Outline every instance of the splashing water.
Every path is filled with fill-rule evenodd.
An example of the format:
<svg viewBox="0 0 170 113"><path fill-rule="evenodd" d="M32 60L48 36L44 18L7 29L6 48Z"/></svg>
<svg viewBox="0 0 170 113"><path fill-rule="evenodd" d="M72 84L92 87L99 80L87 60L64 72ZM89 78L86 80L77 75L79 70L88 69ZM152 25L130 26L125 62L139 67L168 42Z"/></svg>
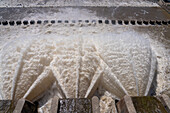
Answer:
<svg viewBox="0 0 170 113"><path fill-rule="evenodd" d="M153 53L151 49L148 41L141 36L134 32L125 32L121 34L108 34L90 35L82 36L78 35L66 37L54 35L40 35L36 37L32 37L28 38L23 37L19 39L7 44L2 51L1 58L0 72L1 76L2 88L1 90L3 99L8 99L12 98L16 100L23 97L31 100L37 97L45 91L55 82L57 86L59 94L62 98L66 97L69 98L78 97L80 98L85 97L92 96L96 89L100 85L112 94L112 96L118 99L122 98L125 94L134 95L147 95L149 91L154 77L154 73L156 69L156 61Z"/></svg>

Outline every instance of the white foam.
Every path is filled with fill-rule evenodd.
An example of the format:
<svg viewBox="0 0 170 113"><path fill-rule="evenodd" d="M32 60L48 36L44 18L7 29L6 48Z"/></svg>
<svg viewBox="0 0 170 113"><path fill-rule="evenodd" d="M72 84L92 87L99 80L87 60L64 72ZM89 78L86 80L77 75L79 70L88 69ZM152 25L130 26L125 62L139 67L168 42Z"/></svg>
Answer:
<svg viewBox="0 0 170 113"><path fill-rule="evenodd" d="M144 37L136 32L132 31L112 34L110 33L105 34L89 35L88 34L84 36L76 34L76 35L63 36L54 34L55 35L38 35L27 37L22 37L19 39L7 44L2 51L0 69L1 67L2 88L2 92L6 99L12 98L17 99L22 98L25 94L25 98L34 99L48 89L53 82L55 77L58 82L58 87L64 94L67 98L76 97L85 97L86 91L94 92L99 85L101 85L115 97L122 98L125 94L134 95L132 96L140 95L144 95L148 93L147 87L150 89L150 85L153 79L151 78L154 76L155 68L152 67L157 64L152 62L155 58L152 53L149 43ZM97 83L100 80L100 84L95 84L94 81L97 76L101 77L100 79L97 78ZM47 67L50 72L45 71ZM38 88L41 88L41 90L34 90ZM48 85L45 87L41 86L43 85ZM52 83L48 82L51 81Z"/></svg>

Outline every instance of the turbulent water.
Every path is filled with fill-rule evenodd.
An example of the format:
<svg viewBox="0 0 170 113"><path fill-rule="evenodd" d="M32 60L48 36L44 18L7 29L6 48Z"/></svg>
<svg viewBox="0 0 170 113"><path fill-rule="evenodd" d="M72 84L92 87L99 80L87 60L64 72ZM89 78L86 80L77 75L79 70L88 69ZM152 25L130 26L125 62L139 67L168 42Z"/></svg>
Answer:
<svg viewBox="0 0 170 113"><path fill-rule="evenodd" d="M31 100L42 94L45 91L55 82L59 93L61 97L73 98L78 97L87 97L90 95L92 96L96 89L100 86L104 87L105 90L111 93L113 97L118 99L122 98L125 94L134 95L147 95L149 91L154 77L154 73L156 69L156 60L153 53L151 49L148 41L141 36L136 37L137 33L133 32L127 32L120 34L102 34L90 36L83 36L79 35L64 37L62 36L52 35L32 37L23 37L8 44L3 48L0 60L1 62L0 68L1 86L1 91L3 99L11 99L9 98L18 99L24 97Z"/></svg>
<svg viewBox="0 0 170 113"><path fill-rule="evenodd" d="M131 92L136 95L140 94L140 92L143 92L146 86L146 83L151 83L152 79L149 80L150 82L145 81L143 78L133 79L133 81L129 81L125 80L142 74L139 73L146 73L141 75L149 77L150 75L146 74L152 65L153 64L149 61L155 58L153 57L150 49L152 46L152 48L156 54L158 63L157 85L156 90L158 95L164 89L166 88L166 91L169 91L169 82L167 78L169 73L164 69L168 69L168 49L166 50L165 48L169 48L169 45L162 45L162 40L158 41L155 39L164 39L165 37L159 35L162 30L151 32L147 30L140 32L132 26L125 26L95 25L97 26L92 25L80 27L78 27L82 25L67 26L63 25L58 25L26 26L18 26L14 27L6 26L7 27L1 26L0 33L0 55L6 55L6 57L1 56L0 60L4 62L0 67L0 78L1 87L0 94L1 92L0 98L3 99L11 98L12 89L16 89L16 96L23 95L27 93L28 97L31 97L27 91L20 92L19 89L26 88L34 83L28 79L33 78L34 81L38 74L30 75L35 72L31 70L35 69L33 66L45 67L46 66L42 60L35 60L38 58L43 59L44 56L40 53L46 54L50 54L50 57L55 55L59 56L59 53L55 54L51 54L50 50L55 52L57 48L55 47L50 48L53 43L53 45L57 44L59 39L62 38L67 37L75 39L79 37L83 39L82 41L86 43L86 39L94 39L93 42L89 42L88 47L95 46L96 50L86 50L92 52L89 54L93 55L95 51L99 52L94 55L98 56L100 53L100 62L102 57L104 62L108 64L112 70L108 71L107 65L100 66L107 70L104 72L114 73L118 80L120 76L125 77L127 79L111 82L109 81L115 80L114 78L108 79L104 77L105 82L99 85L105 86L104 90L98 85L99 89L95 91L101 95L109 96L116 95L121 96L125 92L114 93L118 91L110 89L113 88L107 86L113 86L105 83L117 83L119 82L124 85L112 85L119 88L119 86L125 87L126 91ZM39 87L45 90L45 96L42 92L39 97L41 105L43 109L41 110L48 112L47 105L50 110L50 100L54 95L58 95L58 91L56 88L56 84L52 85L55 86L49 89L41 82L37 82ZM18 70L17 69L19 65L17 62L22 60L22 55L25 54L27 55L23 57L23 67L19 68L25 72L19 74L13 72ZM25 81L20 78L17 83L15 88L13 88L14 75L19 75L23 76ZM139 64L148 61L150 62L144 64L145 69L142 71L134 71L139 69L143 65ZM66 48L62 48L65 52L75 46L76 45L71 45ZM48 72L48 69L38 68L39 72ZM126 70L129 66L130 74L125 74ZM89 84L81 91L86 92ZM23 49L31 46L31 50ZM82 43L83 47L87 47L87 44ZM69 40L62 44L67 45L68 42L69 44ZM69 89L63 89L66 91L63 93L69 92ZM68 95L72 94L75 96L76 93L67 93ZM23 87L18 85L24 83ZM7 87L6 91L2 90L4 88ZM47 60L47 65L51 60ZM43 43L39 44L40 39ZM45 38L50 40L46 41L44 40ZM82 40L76 40L78 43ZM129 49L134 51L125 51ZM116 60L116 57L119 57L119 60ZM38 50L32 49L37 47ZM51 80L48 84L53 83ZM79 49L74 48L76 49L73 53ZM64 64L64 61L59 63ZM62 79L64 80L68 82L67 79ZM145 83L141 82L141 80L146 82ZM36 36L29 36L33 34ZM43 47L47 48L49 49L43 49ZM88 61L86 57L83 58ZM40 76L43 77L44 73ZM165 39L164 42L168 42ZM142 51L139 51L140 47ZM95 56L91 57L95 59ZM148 60L144 58L150 58ZM129 65L131 64L137 64L135 65ZM8 81L5 83L5 79ZM169 94L168 92L163 94ZM104 105L107 105L104 101ZM135 44L135 42L138 43L140 44ZM48 78L51 79L50 75ZM150 46L149 41L151 44L151 47ZM60 67L54 66L56 68ZM25 83L27 85L25 88ZM139 56L138 58L135 56ZM9 97L5 97L5 95ZM108 94L111 93L112 95Z"/></svg>
<svg viewBox="0 0 170 113"><path fill-rule="evenodd" d="M26 6L24 7L31 6L157 6L157 4L155 2L158 0L0 0L0 5L1 7L8 6Z"/></svg>

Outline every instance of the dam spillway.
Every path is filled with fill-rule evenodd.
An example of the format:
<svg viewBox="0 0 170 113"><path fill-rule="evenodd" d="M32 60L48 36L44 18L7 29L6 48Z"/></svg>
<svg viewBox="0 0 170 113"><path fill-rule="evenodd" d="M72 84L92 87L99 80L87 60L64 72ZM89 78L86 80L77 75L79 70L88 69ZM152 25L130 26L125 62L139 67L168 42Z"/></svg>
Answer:
<svg viewBox="0 0 170 113"><path fill-rule="evenodd" d="M85 5L81 4L75 5L63 5L54 7L45 5L40 7L27 6L25 7L20 6L7 8L2 7L0 11L1 19L0 32L1 42L0 40L1 67L1 77L0 81L1 85L0 99L18 99L23 97L33 101L38 100L40 104L40 110L45 111L49 109L50 99L56 95L61 98L70 98L91 97L95 95L101 98L101 104L106 102L102 101L103 96L114 99L120 99L127 94L132 96L153 95L165 94L169 95L169 73L168 75L169 65L169 16L167 11L154 2L142 1L148 4L144 6L138 1L133 2L138 2L137 6L125 7L131 4L130 2L122 1L123 5L120 4L116 6L112 4L108 7L104 5L95 7L91 5ZM106 104L105 110L108 109Z"/></svg>

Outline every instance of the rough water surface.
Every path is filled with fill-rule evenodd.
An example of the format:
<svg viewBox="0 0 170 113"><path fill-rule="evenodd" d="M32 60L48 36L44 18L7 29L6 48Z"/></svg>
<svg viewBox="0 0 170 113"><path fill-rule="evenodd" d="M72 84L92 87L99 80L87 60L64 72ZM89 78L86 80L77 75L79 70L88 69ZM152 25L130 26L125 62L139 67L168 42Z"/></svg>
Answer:
<svg viewBox="0 0 170 113"><path fill-rule="evenodd" d="M116 98L121 99L125 94L134 95L147 95L149 91L152 81L154 77L154 73L156 69L156 60L153 53L151 49L148 41L142 37L135 37L135 35L127 35L130 34L126 32L121 34L102 34L91 36L71 36L66 37L54 35L40 36L42 35L27 38L23 37L13 41L9 43L3 48L1 56L1 63L2 95L5 99L18 99L23 97L27 98L31 100L35 98L50 87L56 81L59 90L62 97L71 98L80 97L88 97L98 87L98 83L104 87Z"/></svg>
<svg viewBox="0 0 170 113"><path fill-rule="evenodd" d="M101 98L103 95L113 99L120 99L124 94L128 93L131 95L144 95L148 92L150 85L153 81L149 73L155 71L151 71L152 64L151 62L154 58L153 49L156 54L158 63L158 68L157 89L157 94L160 94L160 91L168 90L168 80L163 78L169 75L161 73L163 72L162 68L165 68L164 62L167 62L165 47L168 48L168 46L163 45L159 38L164 39L162 35L155 35L154 32L145 31L139 32L132 26L123 27L119 26L99 25L94 26L93 24L85 25L81 24L73 25L49 25L31 26L15 26L17 27L3 26L0 30L0 54L1 56L0 61L2 62L0 68L0 84L1 82L0 98L3 99L7 98L11 99L12 97L16 99L22 97L39 101L40 105L39 112L47 112L50 108L51 98L56 95L61 98L65 96L70 97L81 97L97 95ZM107 111L113 109L109 107L111 102L104 99L101 103L106 103L100 111ZM70 78L74 78L74 82L69 82ZM167 85L166 89L160 84ZM58 72L62 73L62 76L59 76ZM8 80L11 82L4 82L4 80ZM5 87L9 87L9 89L4 90ZM127 78L132 80L127 82ZM65 88L68 86L73 88ZM73 64L73 67L68 65ZM144 77L151 79L147 80ZM157 65L153 63L156 68ZM92 68L90 71L88 67ZM23 89L27 87L27 90Z"/></svg>
<svg viewBox="0 0 170 113"><path fill-rule="evenodd" d="M22 6L26 7L39 6L45 7L50 6L142 6L149 7L147 6L151 7L155 6L157 7L158 5L156 4L157 0L0 0L0 7L24 7Z"/></svg>

